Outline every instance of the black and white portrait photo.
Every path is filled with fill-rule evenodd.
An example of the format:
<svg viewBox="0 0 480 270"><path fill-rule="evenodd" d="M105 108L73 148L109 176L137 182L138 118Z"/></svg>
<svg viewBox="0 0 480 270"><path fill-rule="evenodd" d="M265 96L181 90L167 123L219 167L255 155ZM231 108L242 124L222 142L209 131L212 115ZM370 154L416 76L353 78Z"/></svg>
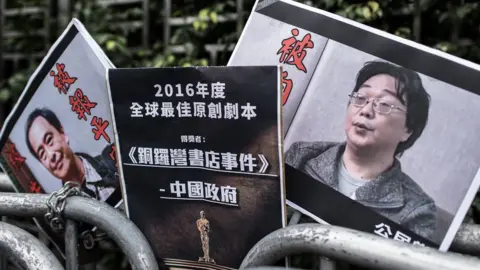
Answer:
<svg viewBox="0 0 480 270"><path fill-rule="evenodd" d="M462 111L472 115L480 115L480 97L464 90L382 59L330 40L323 54L322 63L317 69L296 114L285 140L285 162L335 190L415 233L436 243L441 243L461 206L467 191L474 180L480 163L480 155L473 146L479 145L475 139L480 129L480 124L469 117L462 117Z"/></svg>
<svg viewBox="0 0 480 270"><path fill-rule="evenodd" d="M284 143L287 203L290 207L319 223L335 225L373 233L383 237L414 244L428 245L443 251L448 249L480 186L480 145L477 138L480 131L480 122L475 117L480 114L480 92L478 88L480 66L460 58L317 8L290 0L257 1L227 65L282 65L285 101L283 105Z"/></svg>

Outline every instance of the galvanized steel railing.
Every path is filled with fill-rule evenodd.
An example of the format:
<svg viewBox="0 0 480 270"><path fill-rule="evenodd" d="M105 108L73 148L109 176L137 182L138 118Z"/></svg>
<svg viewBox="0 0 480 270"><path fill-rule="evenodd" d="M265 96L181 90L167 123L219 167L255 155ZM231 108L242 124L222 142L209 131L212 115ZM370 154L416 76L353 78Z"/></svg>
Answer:
<svg viewBox="0 0 480 270"><path fill-rule="evenodd" d="M32 235L24 230L12 225L0 221L0 252L3 256L14 264L18 268L32 270L43 270L47 269L52 270L62 270L63 266L62 265L55 256L45 245Z"/></svg>
<svg viewBox="0 0 480 270"><path fill-rule="evenodd" d="M106 233L109 238L116 242L128 259L133 269L148 269L157 270L158 266L154 254L145 237L132 221L131 221L121 212L105 203L93 199L80 196L70 196L64 198L65 202L62 208L62 216L65 220L66 265L68 269L77 269L77 247L78 235L76 227L76 221L84 222L95 226L101 231ZM51 196L46 194L0 193L0 216L29 217L37 217L42 218L50 211L48 203ZM9 234L16 235L24 235L29 233L21 234L22 229L12 230L13 225L8 225L6 230L0 230L0 240L6 239L1 244L14 246L13 239L8 238ZM41 242L32 242L32 248L42 245L48 250ZM22 259L19 252L9 259L15 258ZM39 250L48 258L46 250ZM31 265L25 269L38 269ZM22 252L27 252L28 245L26 245ZM12 252L1 255L12 255ZM58 269L52 267L43 269ZM30 238L35 238L31 234Z"/></svg>
<svg viewBox="0 0 480 270"><path fill-rule="evenodd" d="M463 224L456 236L451 247L452 252L441 252L433 248L417 246L383 238L372 234L335 226L316 224L297 224L300 215L296 212L292 217L288 227L271 233L253 247L243 261L240 269L277 270L281 268L268 266L290 255L302 253L312 253L332 260L321 260L320 269L335 269L334 261L342 261L355 265L372 268L385 269L460 269L464 270L480 269L480 259L474 256L480 256L480 225ZM65 232L65 249L66 269L78 269L77 250L78 238L77 222L84 222L95 226L116 243L127 257L133 269L158 269L158 265L152 250L143 234L122 212L102 202L74 193L58 193L61 200L52 205L52 195L44 194L26 194L14 193L8 180L0 176L0 190L7 190L7 193L0 193L0 216L17 217L35 217L42 218L48 213L60 223L54 226L63 225ZM49 249L33 235L14 225L0 222L0 253L14 264L25 269L63 269L62 265Z"/></svg>
<svg viewBox="0 0 480 270"><path fill-rule="evenodd" d="M372 234L335 226L316 224L296 224L273 232L256 244L250 251L242 263L241 268L249 268L270 265L285 257L302 253L310 253L322 255L332 259L344 261L355 265L377 269L392 269L459 270L467 270L480 269L480 258L451 252L441 252L432 248L413 245L380 237Z"/></svg>
<svg viewBox="0 0 480 270"><path fill-rule="evenodd" d="M456 252L476 256L480 256L480 225L472 224L468 224L464 223L466 224L462 224L454 239L452 244L449 250ZM479 268L480 270L480 265Z"/></svg>

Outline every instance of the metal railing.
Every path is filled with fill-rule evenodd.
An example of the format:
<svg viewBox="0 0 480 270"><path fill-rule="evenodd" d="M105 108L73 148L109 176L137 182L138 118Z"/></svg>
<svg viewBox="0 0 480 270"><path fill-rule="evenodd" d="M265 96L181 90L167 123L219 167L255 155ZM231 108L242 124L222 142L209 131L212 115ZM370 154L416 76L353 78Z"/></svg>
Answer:
<svg viewBox="0 0 480 270"><path fill-rule="evenodd" d="M55 202L52 204L52 195L46 194L32 194L5 192L0 194L0 216L27 217L36 218L51 217L51 225L55 228L65 229L65 247L66 269L78 269L77 254L78 239L77 222L83 222L94 226L106 234L109 238L115 242L126 256L133 269L147 269L158 270L158 265L151 247L145 237L132 221L127 218L123 213L107 204L88 197L80 196L74 191L70 197L67 192L59 192ZM32 235L13 225L3 223L5 227L0 226L0 250L8 259L14 262L20 261L26 269L63 269L60 264L60 268L56 268L53 254L37 239ZM36 255L25 255L30 253L29 246L37 251ZM60 191L75 190L75 187L64 188ZM24 243L19 246L17 239L23 239L23 236L27 241L20 240ZM40 261L29 265L26 261L36 261ZM44 267L49 260L52 267ZM11 247L5 251L1 246ZM34 268L41 263L43 268Z"/></svg>
<svg viewBox="0 0 480 270"><path fill-rule="evenodd" d="M301 253L312 253L321 258L315 268L326 269L335 269L335 262L340 261L359 266L382 269L480 269L480 259L474 256L480 256L480 225L462 224L453 242L449 252L441 252L432 248L413 245L383 238L373 234L335 226L316 224L296 224L300 216L296 211L290 219L289 226L271 233L256 244L242 261L241 269L277 270L280 268L268 266L284 258ZM7 216L13 218L38 218L49 217L52 225L65 231L65 269L78 269L77 251L79 236L78 223L82 222L95 226L117 244L128 260L133 269L150 269L155 270L159 268L153 252L145 237L132 221L127 218L121 211L112 207L107 204L82 195L78 188L67 185L54 194L31 194L15 193L8 179L0 173L0 190L8 192L0 193L0 216ZM0 253L13 264L24 269L63 269L62 265L44 243L18 225L0 222Z"/></svg>
<svg viewBox="0 0 480 270"><path fill-rule="evenodd" d="M293 254L310 253L322 255L335 260L341 260L359 266L377 269L397 269L456 270L467 270L480 269L480 258L451 252L441 252L432 248L413 245L380 237L372 234L335 226L316 224L296 224L273 232L257 243L250 251L242 262L241 269L254 267L267 266Z"/></svg>
<svg viewBox="0 0 480 270"><path fill-rule="evenodd" d="M450 250L458 253L467 254L480 257L480 225L463 223L460 228L455 237L450 248ZM480 265L479 268L480 270Z"/></svg>
<svg viewBox="0 0 480 270"><path fill-rule="evenodd" d="M61 270L63 269L62 265L55 256L42 242L32 235L24 230L12 225L0 221L0 251L4 257L13 263L18 268L32 270L42 270L46 269L53 270Z"/></svg>

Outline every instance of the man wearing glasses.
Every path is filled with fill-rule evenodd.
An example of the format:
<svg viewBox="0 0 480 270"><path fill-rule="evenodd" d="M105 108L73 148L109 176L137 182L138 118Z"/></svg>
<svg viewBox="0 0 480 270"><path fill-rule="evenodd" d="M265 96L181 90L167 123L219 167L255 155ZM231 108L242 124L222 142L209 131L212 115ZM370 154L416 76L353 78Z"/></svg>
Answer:
<svg viewBox="0 0 480 270"><path fill-rule="evenodd" d="M406 174L402 171L400 162L397 158L410 148L421 135L428 120L430 97L424 88L418 74L410 70L384 62L367 62L357 75L355 87L350 95L345 124L346 141L341 143L331 142L295 142L286 153L285 161L289 165L302 171L395 222L426 238L432 238L436 228L436 211L435 202Z"/></svg>

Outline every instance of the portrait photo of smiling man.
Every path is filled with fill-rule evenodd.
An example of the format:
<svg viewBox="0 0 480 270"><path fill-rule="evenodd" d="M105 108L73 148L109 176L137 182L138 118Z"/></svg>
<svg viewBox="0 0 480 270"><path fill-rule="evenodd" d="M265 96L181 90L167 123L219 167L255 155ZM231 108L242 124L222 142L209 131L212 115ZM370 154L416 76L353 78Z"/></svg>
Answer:
<svg viewBox="0 0 480 270"><path fill-rule="evenodd" d="M345 140L336 142L332 141L295 141L286 152L285 162L293 167L302 171L349 197L422 236L430 239L436 229L436 206L434 200L403 170L399 157L413 145L421 135L428 121L430 98L423 85L420 76L414 71L382 61L368 61L358 72L354 87L349 95L345 97L346 108L344 123Z"/></svg>
<svg viewBox="0 0 480 270"><path fill-rule="evenodd" d="M81 184L82 190L95 199L102 201L106 201L115 191L120 186L119 177L114 160L109 157L111 150L111 145L106 146L99 156L92 156L86 153L76 152L69 146L69 136L55 113L47 108L37 108L30 113L26 121L25 132L26 144L32 155L55 177L60 180L63 184L69 181L76 182Z"/></svg>

